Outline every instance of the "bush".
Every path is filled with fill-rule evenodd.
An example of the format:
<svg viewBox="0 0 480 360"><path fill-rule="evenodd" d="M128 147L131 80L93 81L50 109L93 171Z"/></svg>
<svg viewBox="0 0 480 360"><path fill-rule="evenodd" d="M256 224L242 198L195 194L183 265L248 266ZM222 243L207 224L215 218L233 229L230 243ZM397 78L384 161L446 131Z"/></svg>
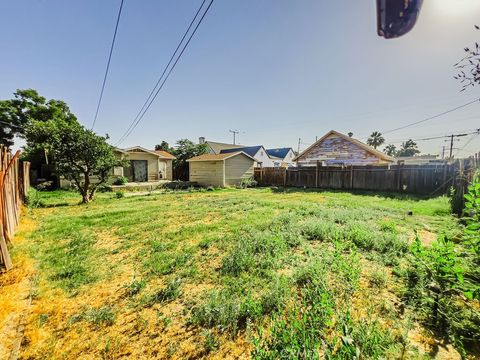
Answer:
<svg viewBox="0 0 480 360"><path fill-rule="evenodd" d="M114 179L112 183L114 185L126 185L124 184L128 183L128 178L124 176L119 176Z"/></svg>
<svg viewBox="0 0 480 360"><path fill-rule="evenodd" d="M123 198L125 196L125 192L121 190L115 192L115 197L118 199Z"/></svg>
<svg viewBox="0 0 480 360"><path fill-rule="evenodd" d="M257 181L252 177L244 177L246 178L242 178L240 183L238 187L246 189L244 188L254 187L257 185Z"/></svg>

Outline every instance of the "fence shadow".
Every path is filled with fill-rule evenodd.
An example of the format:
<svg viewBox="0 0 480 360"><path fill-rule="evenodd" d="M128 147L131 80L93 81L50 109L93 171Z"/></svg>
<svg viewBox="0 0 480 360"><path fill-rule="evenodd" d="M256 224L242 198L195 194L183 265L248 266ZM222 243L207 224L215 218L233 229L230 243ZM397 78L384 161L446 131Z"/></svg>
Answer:
<svg viewBox="0 0 480 360"><path fill-rule="evenodd" d="M444 194L414 194L406 193L392 192L369 190L353 190L345 189L341 190L337 189L319 188L280 187L274 186L262 186L265 188L270 188L273 193L281 194L290 193L346 193L354 195L376 196L387 199L400 200L404 200L419 201L426 200L438 197L444 196Z"/></svg>

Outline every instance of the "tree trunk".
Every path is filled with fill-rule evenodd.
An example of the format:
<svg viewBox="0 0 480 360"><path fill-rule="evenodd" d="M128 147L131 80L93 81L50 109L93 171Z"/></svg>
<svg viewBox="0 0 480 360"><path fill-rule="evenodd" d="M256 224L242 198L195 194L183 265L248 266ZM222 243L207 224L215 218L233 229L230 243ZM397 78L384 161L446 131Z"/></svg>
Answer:
<svg viewBox="0 0 480 360"><path fill-rule="evenodd" d="M82 193L82 203L87 203L91 200L89 194L90 181L88 172L84 172L84 183Z"/></svg>

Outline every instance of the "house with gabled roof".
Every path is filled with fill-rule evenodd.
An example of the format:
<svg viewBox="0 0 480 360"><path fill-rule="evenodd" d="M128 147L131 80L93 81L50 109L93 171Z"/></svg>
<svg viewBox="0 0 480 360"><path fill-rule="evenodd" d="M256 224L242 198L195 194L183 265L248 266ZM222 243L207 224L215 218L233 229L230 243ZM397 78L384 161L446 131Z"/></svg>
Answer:
<svg viewBox="0 0 480 360"><path fill-rule="evenodd" d="M276 167L286 167L294 165L293 159L295 158L295 154L294 150L290 147L283 147L285 148L280 148L266 149L267 153L272 160L273 162L273 166Z"/></svg>
<svg viewBox="0 0 480 360"><path fill-rule="evenodd" d="M272 160L268 154L266 149L261 145L255 146L249 146L236 148L224 149L220 150L220 154L231 153L241 151L249 155L255 159L255 167L273 167L274 165Z"/></svg>
<svg viewBox="0 0 480 360"><path fill-rule="evenodd" d="M324 165L377 165L394 163L395 159L358 140L333 130L331 130L293 159L299 166L315 166L318 162Z"/></svg>
<svg viewBox="0 0 480 360"><path fill-rule="evenodd" d="M163 180L172 180L173 176L172 171L172 163L175 158L176 157L166 151L158 150L150 150L137 145L126 149L117 149L117 152L121 153L123 157L126 157L128 161L128 165L123 168L123 176L127 177L129 182L143 182ZM116 169L116 174L119 174L118 169Z"/></svg>

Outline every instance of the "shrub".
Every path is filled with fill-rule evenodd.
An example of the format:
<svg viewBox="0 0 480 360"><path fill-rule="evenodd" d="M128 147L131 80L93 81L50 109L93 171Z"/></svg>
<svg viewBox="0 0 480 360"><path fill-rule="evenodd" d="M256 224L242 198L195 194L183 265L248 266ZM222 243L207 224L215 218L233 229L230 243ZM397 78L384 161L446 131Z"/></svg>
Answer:
<svg viewBox="0 0 480 360"><path fill-rule="evenodd" d="M239 186L240 188L244 188L254 187L257 185L257 181L252 177L245 177L241 179Z"/></svg>
<svg viewBox="0 0 480 360"><path fill-rule="evenodd" d="M119 176L114 179L112 183L114 185L126 185L124 184L128 183L128 178L124 176Z"/></svg>
<svg viewBox="0 0 480 360"><path fill-rule="evenodd" d="M115 192L115 197L118 199L120 199L124 197L125 196L125 192L121 190Z"/></svg>

